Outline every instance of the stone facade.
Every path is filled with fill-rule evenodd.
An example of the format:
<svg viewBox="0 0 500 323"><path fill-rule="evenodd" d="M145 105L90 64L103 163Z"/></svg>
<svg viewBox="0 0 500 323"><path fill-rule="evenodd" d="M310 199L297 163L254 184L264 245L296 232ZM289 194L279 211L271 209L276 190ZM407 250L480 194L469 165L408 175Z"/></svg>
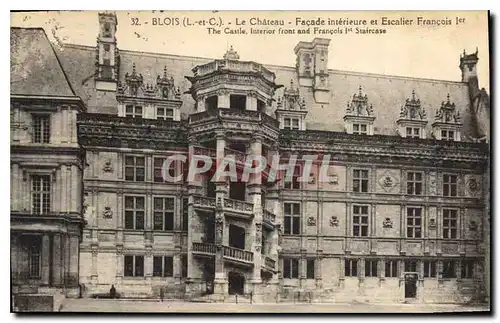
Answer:
<svg viewBox="0 0 500 323"><path fill-rule="evenodd" d="M192 299L208 294L220 302L233 293L250 295L256 303L283 300L397 302L453 302L483 301L487 296L489 245L485 243L489 226L488 129L481 128L489 117L489 97L474 84L475 70L468 67L477 63L477 55L461 57L464 79L460 82L429 80L329 71L327 67L329 40L321 39L299 43L295 49L298 63L295 69L243 61L232 47L222 58L214 60L125 51L116 47L116 18L111 14L100 15L97 63L98 69L113 71L106 77L98 73L94 79L79 80L72 62L78 61L82 70L93 64L89 48L70 45L59 55L70 80L88 109L71 115L71 123L65 127L85 154L85 168L64 166L60 172L74 171L66 182L74 186L58 186L61 202L74 201L72 206L85 221L79 246L79 281L86 296L107 293L113 284L121 297L168 297ZM235 159L240 174L246 155L281 156L331 155L327 183L319 179L319 165L313 164L309 181L287 183L270 179L267 172L244 183L222 179L210 181L213 170L191 179L184 177L189 164L174 163L167 171L181 180L166 183L162 176L163 159L174 154L207 156L218 164L228 155ZM66 196L83 185L83 200ZM13 165L13 186L20 173ZM111 55L112 61L100 56Z"/></svg>

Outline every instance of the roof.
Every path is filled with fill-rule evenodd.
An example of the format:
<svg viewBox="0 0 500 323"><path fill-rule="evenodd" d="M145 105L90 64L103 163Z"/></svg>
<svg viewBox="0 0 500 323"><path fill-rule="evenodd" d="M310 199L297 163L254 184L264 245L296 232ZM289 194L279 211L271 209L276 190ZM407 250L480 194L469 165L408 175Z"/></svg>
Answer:
<svg viewBox="0 0 500 323"><path fill-rule="evenodd" d="M411 98L413 90L427 112L427 132L430 133L435 114L449 93L450 100L454 102L462 118L462 133L466 136L475 137L475 129L471 113L468 84L460 82L363 73L329 70L329 104L316 103L312 91L305 87L300 87L300 95L305 98L308 113L306 117L307 129L329 131L344 131L344 117L347 104L358 90L359 85L368 97L369 103L373 105L375 133L385 135L397 135L396 124L401 109L407 98ZM78 93L86 102L89 112L108 113L117 113L117 102L114 93L95 91L94 76L96 51L95 47L68 44L64 46L61 56L61 61ZM145 83L155 83L157 75L162 75L165 65L168 72L175 79L175 87L179 86L182 94L192 86L185 76L192 75L193 67L213 61L213 59L124 50L120 50L120 65L119 78L123 83L126 73L132 72L132 66L135 62L137 72L143 75ZM295 68L285 66L265 65L268 69L276 74L276 83L288 87L291 79L298 85L297 74ZM184 118L195 111L195 103L190 94L183 94L181 114ZM278 89L276 94L281 96L283 89ZM275 106L272 111L267 112L274 114Z"/></svg>
<svg viewBox="0 0 500 323"><path fill-rule="evenodd" d="M70 97L75 97L76 95L59 60L59 58L42 28L11 28L11 70L10 90L11 95L45 96Z"/></svg>

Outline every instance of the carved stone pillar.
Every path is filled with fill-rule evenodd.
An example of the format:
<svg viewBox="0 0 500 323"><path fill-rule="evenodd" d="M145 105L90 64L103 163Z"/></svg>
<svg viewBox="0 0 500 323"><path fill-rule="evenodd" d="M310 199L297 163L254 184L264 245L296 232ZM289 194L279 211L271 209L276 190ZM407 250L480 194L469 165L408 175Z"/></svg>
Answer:
<svg viewBox="0 0 500 323"><path fill-rule="evenodd" d="M224 89L217 91L218 99L218 108L225 108L229 109L230 107L230 93L228 90Z"/></svg>

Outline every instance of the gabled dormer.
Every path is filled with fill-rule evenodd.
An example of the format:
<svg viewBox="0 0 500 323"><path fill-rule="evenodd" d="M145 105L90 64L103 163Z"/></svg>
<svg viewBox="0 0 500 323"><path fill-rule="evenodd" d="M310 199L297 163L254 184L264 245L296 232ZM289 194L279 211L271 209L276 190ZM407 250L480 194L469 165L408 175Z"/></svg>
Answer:
<svg viewBox="0 0 500 323"><path fill-rule="evenodd" d="M295 87L292 79L290 82L290 87L284 89L283 96L278 97L277 104L276 117L280 124L280 129L293 130L306 130L306 123L305 119L308 112L306 106L305 101L300 95L299 88Z"/></svg>
<svg viewBox="0 0 500 323"><path fill-rule="evenodd" d="M460 131L461 125L461 118L459 112L456 108L455 104L450 101L450 96L448 93L446 102L443 101L440 108L437 110L434 123L432 124L433 130L433 134L436 139L441 140L460 141L461 139Z"/></svg>
<svg viewBox="0 0 500 323"><path fill-rule="evenodd" d="M347 133L351 134L370 135L374 135L374 125L373 125L375 118L373 114L373 106L369 103L367 95L363 95L361 85L357 94L355 93L351 101L347 103L346 113L344 117L345 127Z"/></svg>
<svg viewBox="0 0 500 323"><path fill-rule="evenodd" d="M143 75L137 72L135 62L132 67L131 73L125 73L125 83L119 83L116 97L119 104L118 110L119 116L138 118L158 119L180 121L180 108L182 104L180 89L176 88L173 77L168 75L166 67L164 67L163 74L157 76L156 84L152 84L144 83Z"/></svg>
<svg viewBox="0 0 500 323"><path fill-rule="evenodd" d="M426 113L425 108L421 107L420 99L416 99L415 92L416 91L412 91L412 99L407 98L405 104L401 108L399 119L397 121L398 131L401 137L408 138L417 138L426 139L426 133L425 129L428 122Z"/></svg>

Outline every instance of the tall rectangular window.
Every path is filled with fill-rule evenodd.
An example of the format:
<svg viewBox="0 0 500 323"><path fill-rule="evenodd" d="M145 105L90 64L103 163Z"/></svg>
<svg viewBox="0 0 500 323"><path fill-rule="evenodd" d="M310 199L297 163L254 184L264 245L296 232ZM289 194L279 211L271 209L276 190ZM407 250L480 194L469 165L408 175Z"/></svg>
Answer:
<svg viewBox="0 0 500 323"><path fill-rule="evenodd" d="M443 262L443 278L456 278L456 272L455 261L453 260L446 260L444 261Z"/></svg>
<svg viewBox="0 0 500 323"><path fill-rule="evenodd" d="M124 276L127 277L140 277L144 276L144 257L142 256L133 256L127 255L125 256L124 257Z"/></svg>
<svg viewBox="0 0 500 323"><path fill-rule="evenodd" d="M153 229L160 231L170 231L174 230L174 212L175 198L170 198L154 197L154 212Z"/></svg>
<svg viewBox="0 0 500 323"><path fill-rule="evenodd" d="M51 210L51 175L32 175L31 178L32 184L32 188L31 192L32 196L32 214L48 214Z"/></svg>
<svg viewBox="0 0 500 323"><path fill-rule="evenodd" d="M421 172L408 172L407 175L407 194L412 195L422 195L423 180L422 179L423 177Z"/></svg>
<svg viewBox="0 0 500 323"><path fill-rule="evenodd" d="M385 277L398 277L398 261L396 260L386 260L385 263Z"/></svg>
<svg viewBox="0 0 500 323"><path fill-rule="evenodd" d="M358 275L358 259L345 259L345 276L348 277L357 277Z"/></svg>
<svg viewBox="0 0 500 323"><path fill-rule="evenodd" d="M167 120L173 120L174 118L174 111L173 109L158 107L156 110L156 119Z"/></svg>
<svg viewBox="0 0 500 323"><path fill-rule="evenodd" d="M435 278L436 276L436 261L424 261L424 277L429 278Z"/></svg>
<svg viewBox="0 0 500 323"><path fill-rule="evenodd" d="M472 260L463 260L461 264L461 278L473 278L474 270L474 261Z"/></svg>
<svg viewBox="0 0 500 323"><path fill-rule="evenodd" d="M188 198L186 197L185 196L182 200L182 231L188 231L188 220L189 215L188 202Z"/></svg>
<svg viewBox="0 0 500 323"><path fill-rule="evenodd" d="M367 125L365 124L353 124L353 134L367 134Z"/></svg>
<svg viewBox="0 0 500 323"><path fill-rule="evenodd" d="M31 243L28 246L28 255L29 277L31 279L41 279L41 246L42 242L39 236L37 236L30 240Z"/></svg>
<svg viewBox="0 0 500 323"><path fill-rule="evenodd" d="M144 225L145 203L145 198L141 196L125 196L125 229L144 230Z"/></svg>
<svg viewBox="0 0 500 323"><path fill-rule="evenodd" d="M156 256L154 257L153 258L153 276L158 277L173 277L173 257L169 256Z"/></svg>
<svg viewBox="0 0 500 323"><path fill-rule="evenodd" d="M187 278L188 274L188 265L187 254L183 254L181 257L181 278Z"/></svg>
<svg viewBox="0 0 500 323"><path fill-rule="evenodd" d="M138 118L142 118L143 112L143 108L142 106L126 105L125 112L125 116L127 117Z"/></svg>
<svg viewBox="0 0 500 323"><path fill-rule="evenodd" d="M300 213L301 215L300 207L300 203L284 203L284 234L291 234L296 235L300 234Z"/></svg>
<svg viewBox="0 0 500 323"><path fill-rule="evenodd" d="M376 277L378 276L377 269L378 261L375 259L366 259L365 262L365 277Z"/></svg>
<svg viewBox="0 0 500 323"><path fill-rule="evenodd" d="M51 124L50 126L51 120L50 115L38 115L34 114L32 117L32 129L33 133L32 138L33 143L50 143Z"/></svg>
<svg viewBox="0 0 500 323"><path fill-rule="evenodd" d="M307 274L306 278L309 279L314 279L315 277L315 259L307 259L306 265L307 267Z"/></svg>
<svg viewBox="0 0 500 323"><path fill-rule="evenodd" d="M404 263L405 272L417 272L417 260L411 259L407 260L405 260Z"/></svg>
<svg viewBox="0 0 500 323"><path fill-rule="evenodd" d="M457 213L458 213L456 209L443 209L443 238L448 239L456 239L457 237L457 220L458 216Z"/></svg>
<svg viewBox="0 0 500 323"><path fill-rule="evenodd" d="M443 174L443 196L457 197L457 175Z"/></svg>
<svg viewBox="0 0 500 323"><path fill-rule="evenodd" d="M369 191L368 186L369 181L368 178L368 170L353 169L353 192L367 192Z"/></svg>
<svg viewBox="0 0 500 323"><path fill-rule="evenodd" d="M299 259L295 258L291 258L285 257L283 259L283 278L295 279L299 278Z"/></svg>
<svg viewBox="0 0 500 323"><path fill-rule="evenodd" d="M368 236L368 217L369 219L368 210L368 206L353 205L353 236L364 236L362 237Z"/></svg>
<svg viewBox="0 0 500 323"><path fill-rule="evenodd" d="M145 181L145 157L137 156L125 156L125 180L130 181L134 181L141 182Z"/></svg>
<svg viewBox="0 0 500 323"><path fill-rule="evenodd" d="M291 182L287 180L285 176L284 181L284 188L289 189L298 189L302 188L300 186L299 177L301 177L301 166L299 165L295 165L294 171Z"/></svg>
<svg viewBox="0 0 500 323"><path fill-rule="evenodd" d="M407 238L421 238L421 219L422 208L408 207L407 210Z"/></svg>

